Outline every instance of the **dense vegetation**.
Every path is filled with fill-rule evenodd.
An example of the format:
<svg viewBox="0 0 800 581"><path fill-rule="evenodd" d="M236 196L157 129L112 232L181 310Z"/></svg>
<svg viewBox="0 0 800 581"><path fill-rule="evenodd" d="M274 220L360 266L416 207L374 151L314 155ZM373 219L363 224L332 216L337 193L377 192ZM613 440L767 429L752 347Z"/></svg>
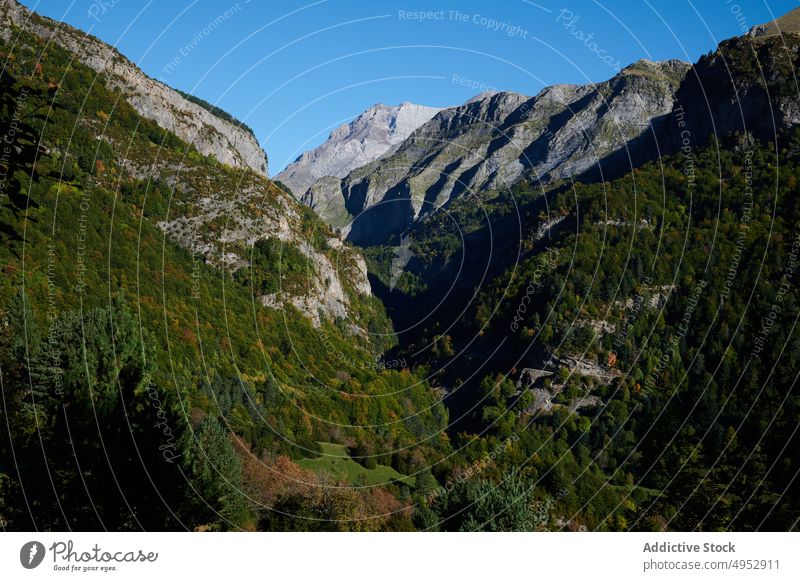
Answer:
<svg viewBox="0 0 800 581"><path fill-rule="evenodd" d="M428 369L447 390L454 457L443 488L430 494L428 508L416 511L422 527L497 530L544 528L719 530L793 530L799 525L797 429L800 401L794 389L798 362L796 270L800 247L797 176L800 171L800 130L775 128L782 102L796 97L797 34L763 40L733 39L700 60L677 95L684 114L659 121L662 157L609 182L588 174L583 181L548 184L523 182L506 191L472 195L410 230L412 259L384 298L396 323L408 330L396 355ZM388 286L395 250L378 247L365 250L378 281ZM532 509L534 514L516 522L508 520ZM534 380L525 367L545 371Z"/></svg>
<svg viewBox="0 0 800 581"><path fill-rule="evenodd" d="M687 158L676 154L613 182L563 185L543 196L522 186L514 192L514 202L489 214L495 227L514 209L532 235L541 223L559 223L551 236L530 236L518 244L519 259L479 291L465 312L444 335L434 323L412 338L400 354L423 361L450 390L451 417L465 416L456 426L483 436L477 440L460 435L452 443L460 453L453 474L479 464L479 476L458 480L453 495L435 496L427 522L470 528L461 512L488 481L504 483L491 494L518 490L496 506L522 499L556 517L548 525L596 528L753 529L787 530L796 526L800 512L796 478L800 465L795 446L800 397L793 391L800 349L793 323L800 299L795 278L800 245L797 175L800 170L800 130L780 136L779 150L741 134L713 141ZM454 232L424 224L417 234L431 264L447 256L460 264L460 249L448 248ZM465 233L481 229L472 207L450 208ZM556 387L552 411L534 404L533 389ZM543 367L556 375L530 384L520 372L523 367ZM598 397L597 405L575 409L570 403L583 396ZM484 467L479 460L499 446L502 450ZM588 365L582 369L569 362L576 360Z"/></svg>
<svg viewBox="0 0 800 581"><path fill-rule="evenodd" d="M455 202L412 230L408 261L390 246L366 249L375 287L402 333L398 346L381 303L342 283L350 301L348 318L322 317L318 327L300 308L263 306L260 297L281 292L303 295L315 270L306 248L346 261L328 246L333 234L268 179L222 166L142 117L64 51L23 33L13 50L4 45L0 131L10 146L3 158L0 265L0 388L0 522L4 529L385 530L714 530L795 529L800 515L797 377L800 353L795 327L798 300L800 130L782 133L774 143L736 132L649 164L608 183L528 183ZM219 247L231 218L225 211L206 223L198 241L180 228L165 236L165 224L197 219L198 202L228 204L253 219L291 206L299 217L290 235L231 240ZM733 64L750 71L752 54L737 51Z"/></svg>
<svg viewBox="0 0 800 581"><path fill-rule="evenodd" d="M14 49L0 47L6 61L2 81L2 131L13 143L13 153L4 157L0 296L3 403L0 421L11 429L0 437L0 523L12 529L256 528L305 522L291 517L277 525L269 513L279 504L303 503L296 499L315 496L302 510L325 512L317 517L338 527L381 528L407 518L398 499L410 491L401 480L376 489L344 491L319 485L325 472L303 472L293 460L320 456L320 441L345 444L356 461L379 463L410 476L446 451L446 412L429 385L414 372L385 369L374 361L380 346L350 330L351 323L375 333L390 330L379 301L350 291L350 321L324 319L319 327L288 304L280 310L260 306L258 297L277 288L301 291L312 266L294 243L265 238L248 247L244 241L227 244L225 250L246 258L247 266L232 270L221 265L216 252L195 255L162 232L161 221L192 217L199 197L242 199L241 190L248 191L251 216L285 204L286 195L264 178L224 167L137 115L122 96L95 81L92 71L72 62L68 53L23 34ZM299 206L298 242L322 250L332 234ZM225 231L226 215L205 225L207 241ZM299 472L304 478L275 477Z"/></svg>

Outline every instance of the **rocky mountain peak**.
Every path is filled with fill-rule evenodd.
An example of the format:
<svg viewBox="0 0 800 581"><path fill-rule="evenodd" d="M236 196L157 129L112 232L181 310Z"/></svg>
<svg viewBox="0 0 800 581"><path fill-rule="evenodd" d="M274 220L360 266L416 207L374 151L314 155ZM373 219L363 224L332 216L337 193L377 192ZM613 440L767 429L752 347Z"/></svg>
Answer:
<svg viewBox="0 0 800 581"><path fill-rule="evenodd" d="M374 105L351 121L334 129L327 140L320 146L303 154L275 178L288 186L299 199L320 179L329 176L343 178L352 171L381 157L402 142L418 128L438 113L440 109L419 105L406 101L397 106L389 106L379 103Z"/></svg>
<svg viewBox="0 0 800 581"><path fill-rule="evenodd" d="M465 106L468 113L476 113L482 116L486 116L485 120L498 119L503 118L525 102L530 99L530 97L519 93L502 91L503 92L488 93L485 98L468 102Z"/></svg>
<svg viewBox="0 0 800 581"><path fill-rule="evenodd" d="M484 92L479 94L472 97L463 104L467 105L477 101L481 101L485 99L489 98L498 93L496 91L490 91Z"/></svg>
<svg viewBox="0 0 800 581"><path fill-rule="evenodd" d="M672 110L678 86L690 67L681 61L654 62L642 60L628 67L607 81L583 85L560 84L545 88L534 97L512 92L498 92L479 96L460 106L444 110L413 132L406 140L377 160L353 171L340 181L322 182L304 202L326 210L320 214L358 244L372 244L403 231L423 216L434 212L456 198L472 193L508 187L521 179L557 180L581 175L603 162L605 172L617 161L611 157L629 142L641 136ZM351 224L347 223L347 215L356 218Z"/></svg>

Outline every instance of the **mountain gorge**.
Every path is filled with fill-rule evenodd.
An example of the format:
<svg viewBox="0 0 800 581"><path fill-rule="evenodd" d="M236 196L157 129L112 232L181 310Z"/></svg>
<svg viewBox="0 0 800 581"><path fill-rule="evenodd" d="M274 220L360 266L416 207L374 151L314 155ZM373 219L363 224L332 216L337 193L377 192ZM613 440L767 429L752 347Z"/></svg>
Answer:
<svg viewBox="0 0 800 581"><path fill-rule="evenodd" d="M461 106L375 105L269 180L266 156L250 130L222 110L153 80L103 42L31 12L11 0L0 0L0 130L8 146L0 159L0 380L2 391L0 450L0 524L4 530L580 531L795 530L800 522L800 447L798 443L800 341L793 326L767 322L797 314L800 298L793 275L800 255L798 176L800 169L799 29L795 12L749 35L726 40L696 63L638 61L603 83L549 86L533 97L511 92L481 94Z"/></svg>
<svg viewBox="0 0 800 581"><path fill-rule="evenodd" d="M310 524L319 520L332 529L371 516L361 528L409 527L400 492L442 449L446 412L431 385L419 374L379 366L375 359L394 343L383 305L371 294L364 259L286 191L262 175L266 166L249 167L241 151L211 131L221 127L227 139L239 129L162 85L143 96L129 85L154 83L135 70L125 83L109 72L98 75L85 43L52 42L51 22L8 2L0 48L4 62L0 127L7 143L2 160L0 375L5 405L0 420L8 429L0 444L0 523L15 529L247 529L280 527L278 506L303 506ZM346 451L354 485L358 471L387 489L319 488L335 476L298 465L322 457L321 443L334 441ZM193 141L193 127L212 137Z"/></svg>
<svg viewBox="0 0 800 581"><path fill-rule="evenodd" d="M771 418L775 443L795 439L790 424L798 403L790 388L795 359L777 356L787 375L773 384L766 379L773 361L761 360L764 337L758 330L770 311L782 276L790 276L798 245L792 226L796 209L799 37L795 12L777 21L782 34L753 33L724 41L695 64L638 62L599 87L552 87L532 99L505 93L446 110L418 129L390 155L358 169L335 184L334 195L355 220L341 231L365 249L374 287L388 308L401 342L394 355L426 369L446 388L452 432L490 431L500 441L534 424L561 428L577 418L591 419L588 440L577 434L570 448L599 445L597 424L618 427L631 446L612 438L619 457L603 459L604 470L628 470L639 487L637 526L663 518L679 528L741 526L748 518L765 525L773 511L766 497L755 503L738 471L748 465L775 490L793 490L798 460L784 458L787 471L761 471L746 454L767 436L761 431ZM506 145L538 114L547 120L532 143L500 163ZM781 329L769 340L791 351L796 338ZM435 510L446 514L464 507L447 497ZM658 448L666 440L684 442L682 450ZM738 391L728 388L746 378L748 387ZM762 462L779 463L777 449ZM729 442L734 433L741 437L735 452ZM647 498L649 489L662 491L663 496ZM552 466L538 482L554 478ZM679 479L673 475L676 463L683 468ZM737 506L732 515L719 506ZM472 151L483 151L466 164Z"/></svg>

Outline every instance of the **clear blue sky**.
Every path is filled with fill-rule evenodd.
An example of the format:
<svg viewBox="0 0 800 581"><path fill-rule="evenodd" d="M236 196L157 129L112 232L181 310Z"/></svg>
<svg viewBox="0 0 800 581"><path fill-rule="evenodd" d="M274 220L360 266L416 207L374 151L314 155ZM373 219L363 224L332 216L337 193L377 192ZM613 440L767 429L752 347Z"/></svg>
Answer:
<svg viewBox="0 0 800 581"><path fill-rule="evenodd" d="M598 82L613 76L617 62L624 66L641 58L695 60L722 40L798 6L798 0L604 0L555 0L434 1L280 0L26 0L22 3L45 15L74 25L113 45L153 77L219 105L250 125L269 155L273 175L303 151L323 142L332 128L348 120L375 103L397 104L406 100L433 106L458 105L484 89L509 90L532 95L548 84ZM411 14L418 11L430 12L423 21Z"/></svg>

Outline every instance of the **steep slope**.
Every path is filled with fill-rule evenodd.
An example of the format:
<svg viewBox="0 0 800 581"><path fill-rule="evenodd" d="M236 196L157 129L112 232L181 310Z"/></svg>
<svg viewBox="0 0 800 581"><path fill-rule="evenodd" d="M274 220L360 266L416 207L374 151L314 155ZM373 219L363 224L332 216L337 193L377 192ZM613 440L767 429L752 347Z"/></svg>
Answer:
<svg viewBox="0 0 800 581"><path fill-rule="evenodd" d="M584 445L609 452L599 463L645 490L658 491L626 516L626 527L682 530L791 530L799 518L797 424L800 404L796 386L800 341L792 323L800 307L800 292L792 282L800 243L798 229L797 177L800 173L800 127L795 126L777 139L749 143L732 134L692 151L693 173L688 175L683 154L668 155L619 179L603 183L577 183L571 188L548 194L550 208L567 223L558 234L535 241L530 251L480 289L476 299L459 304L450 317L427 322L428 334L403 350L399 356L412 357L445 375L441 382L453 388L450 417L466 417L460 430L512 432L496 425L519 414L517 426L557 434L572 420L593 426L575 430ZM538 222L535 214L524 218L523 230L535 233ZM533 188L516 199L532 199L539 193ZM500 376L509 382L505 394L498 385ZM446 498L440 510L449 515ZM634 490L625 495L635 501Z"/></svg>
<svg viewBox="0 0 800 581"><path fill-rule="evenodd" d="M166 85L147 76L129 60L108 45L91 36L68 25L33 13L14 0L0 0L0 38L7 42L12 41L20 28L46 41L53 42L69 51L77 60L103 76L105 82L124 93L133 108L141 115L193 145L204 155L212 155L225 164L241 168L248 168L263 175L268 175L267 156L250 130L241 124L235 124L218 117L200 104L188 100Z"/></svg>
<svg viewBox="0 0 800 581"><path fill-rule="evenodd" d="M796 72L800 67L800 35L787 26L783 36L751 34L722 41L716 50L700 58L684 76L672 99L674 105L670 112L652 120L653 129L627 143L626 147L605 157L600 164L604 170L623 167L633 161L635 170L647 161L658 162L666 156L682 155L687 181L685 188L695 188L695 152L713 140L722 141L741 152L743 162L755 163L751 153L754 141L768 141L787 146L787 137L800 123L800 98ZM534 177L526 173L509 192L503 189L480 196L481 206L462 198L451 203L448 212L421 216L409 230L413 257L399 278L399 286L414 296L405 301L395 292L389 302L405 321L416 304L425 304L424 293L439 287L440 291L431 302L436 305L441 295L460 288L470 295L475 287L505 268L509 268L554 237L575 227L572 217L553 210L551 198L567 186L563 183L539 184ZM391 247L380 247L369 251L371 269L380 279L380 285L389 286ZM641 216L638 227L653 229L658 216ZM588 179L584 170L581 182L608 181L609 172ZM631 225L616 218L608 218L607 226ZM566 172L568 165L555 165L549 173ZM778 22L790 22L799 12L794 11Z"/></svg>
<svg viewBox="0 0 800 581"><path fill-rule="evenodd" d="M82 77L87 89L94 83L123 96L124 102L145 119L151 119L170 133L163 133L164 144L161 150L126 148L124 133L104 130L102 123L114 118L134 128L135 118L118 112L115 103L104 103L102 109L87 101L83 116L77 119L75 143L67 140L52 147L61 154L70 148L79 150L79 165L92 170L93 158L99 156L101 164L117 163L125 179L157 182L171 189L169 212L158 220L157 225L172 239L208 264L236 275L251 266L255 242L269 240L296 248L307 263L303 285L272 289L259 300L275 308L291 303L317 326L325 316L331 319L347 317L350 301L371 294L364 261L355 250L345 245L330 232L315 227L313 216L283 190L264 178L260 171L234 174L226 168L210 173L206 154L231 167L242 167L242 151L230 148L221 141L205 138L217 131L226 138L245 132L203 108L189 102L167 87L147 78L126 59L102 43L26 11L16 4L7 1L1 6L14 25L3 29L10 39L9 48L27 49L31 38L51 40L73 57L78 56L91 70L104 72L95 78L90 75ZM76 95L83 88L59 82L51 67L43 60L32 72L37 81L46 83L51 92L63 91L72 106L81 107ZM179 153L177 136L195 131L202 136L199 143L215 150L205 152L197 145L182 158L170 159ZM97 140L105 158L99 152L94 155L80 137ZM151 143L159 137L144 126L142 132L150 131ZM58 136L67 129L59 127ZM113 159L110 152L119 152Z"/></svg>
<svg viewBox="0 0 800 581"><path fill-rule="evenodd" d="M309 192L307 202L344 207L354 223L343 228L350 239L360 244L371 244L383 241L456 198L472 193L508 187L523 177L551 181L578 175L651 129L651 123L671 111L675 92L689 66L679 61L654 62L640 61L604 83L580 86L560 85L546 88L533 98L513 93L495 93L472 100L463 106L444 110L416 131L394 151L380 159L353 171L341 181L329 180L319 183Z"/></svg>
<svg viewBox="0 0 800 581"><path fill-rule="evenodd" d="M299 200L320 179L328 176L343 178L352 171L383 156L392 148L404 141L414 130L431 119L440 109L405 102L397 106L388 106L381 104L376 104L350 122L335 129L324 143L313 150L303 153L298 159L277 175L276 179L288 186Z"/></svg>
<svg viewBox="0 0 800 581"><path fill-rule="evenodd" d="M787 24L785 29L781 27L782 34L750 34L725 40L711 53L700 58L686 78L677 95L679 107L671 123L665 126L666 132L662 140L666 148L676 150L685 145L682 123L690 129L692 144L701 145L711 136L723 136L731 132L750 133L756 137L770 139L800 122L800 103L797 73L800 62L800 30ZM788 23L800 18L800 8L784 16Z"/></svg>
<svg viewBox="0 0 800 581"><path fill-rule="evenodd" d="M371 296L360 253L340 240L305 207L266 177L219 163L139 114L113 80L107 82L57 43L46 43L26 29L19 29L8 43L0 38L5 65L0 81L0 131L7 144L0 159L0 368L4 403L0 412L0 522L9 530L54 529L58 530L229 529L279 526L265 516L279 501L286 504L285 516L299 510L324 510L331 528L381 528L394 518L374 508L373 497L399 515L404 507L399 488L384 478L380 490L318 492L328 475L302 472L292 459L317 456L320 441L342 443L359 462L388 464L408 476L438 456L447 415L435 392L419 373L382 369L375 359L391 341L391 330L379 301ZM17 453L25 462L8 462Z"/></svg>
<svg viewBox="0 0 800 581"><path fill-rule="evenodd" d="M757 37L761 37L772 36L790 33L800 33L800 9L796 8L771 22L755 26L749 31L748 36Z"/></svg>
<svg viewBox="0 0 800 581"><path fill-rule="evenodd" d="M363 259L330 234L330 242L313 245L303 239L302 228L309 230L309 216L287 194L260 177L267 172L265 156L251 132L213 114L207 107L189 100L163 84L149 78L122 55L98 40L68 26L34 14L12 0L0 0L0 15L5 21L2 39L10 43L18 42L20 33L53 42L98 74L95 81L123 94L126 101L138 114L192 144L201 155L209 155L231 167L253 169L258 175L244 173L236 184L225 171L212 175L197 170L192 157L172 164L153 164L148 151L127 150L127 157L119 162L130 177L141 180L157 180L175 189L170 213L158 225L173 239L210 264L236 273L250 264L250 250L257 240L271 239L297 246L309 265L305 286L276 289L260 298L265 303L277 308L286 303L294 305L318 326L322 317L346 318L351 296L371 293ZM52 84L57 82L43 63L38 74ZM103 136L104 142L113 147L122 147L111 134ZM103 115L114 115L113 103Z"/></svg>
<svg viewBox="0 0 800 581"><path fill-rule="evenodd" d="M783 36L733 38L696 63L677 92L675 109L656 124L654 159L613 180L554 184L543 191L536 182L520 181L509 194L484 195L482 209L463 196L450 204L448 213L425 216L410 229L412 258L393 293L395 320L410 330L399 354L431 369L451 391L450 413L464 420L452 430L493 431L500 439L521 429L574 442L613 474L593 494L615 481L635 507L619 521L636 530L792 530L800 517L798 489L798 337L792 325L800 304L795 265L800 251L798 189L800 134L796 72L800 63L800 35L784 31ZM369 249L373 259L382 258L381 280L388 286L392 249ZM440 515L458 515L463 508L445 496L433 503ZM435 296L427 288L445 280L444 290ZM416 305L436 306L433 312L414 312Z"/></svg>

